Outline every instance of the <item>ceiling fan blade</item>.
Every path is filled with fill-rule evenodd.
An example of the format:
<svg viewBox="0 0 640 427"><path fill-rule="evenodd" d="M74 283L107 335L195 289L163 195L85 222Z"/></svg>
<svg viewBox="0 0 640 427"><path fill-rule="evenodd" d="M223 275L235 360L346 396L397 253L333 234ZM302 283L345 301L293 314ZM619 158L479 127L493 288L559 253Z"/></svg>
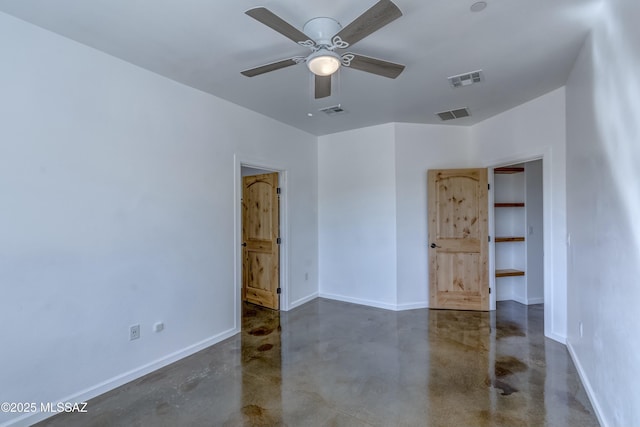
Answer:
<svg viewBox="0 0 640 427"><path fill-rule="evenodd" d="M315 75L315 99L319 99L327 97L331 95L331 75L327 76L321 76Z"/></svg>
<svg viewBox="0 0 640 427"><path fill-rule="evenodd" d="M349 53L347 55L354 55L347 67L394 79L399 76L402 71L404 70L405 66L400 64L390 62L357 54Z"/></svg>
<svg viewBox="0 0 640 427"><path fill-rule="evenodd" d="M244 75L248 77L252 77L269 72L284 68L290 66L295 65L299 62L291 58L267 64L247 70L240 72Z"/></svg>
<svg viewBox="0 0 640 427"><path fill-rule="evenodd" d="M381 0L336 34L344 41L352 45L403 15L400 10L391 0Z"/></svg>
<svg viewBox="0 0 640 427"><path fill-rule="evenodd" d="M308 41L309 37L302 32L285 21L264 7L258 7L247 10L245 13L260 22L278 32L296 43Z"/></svg>

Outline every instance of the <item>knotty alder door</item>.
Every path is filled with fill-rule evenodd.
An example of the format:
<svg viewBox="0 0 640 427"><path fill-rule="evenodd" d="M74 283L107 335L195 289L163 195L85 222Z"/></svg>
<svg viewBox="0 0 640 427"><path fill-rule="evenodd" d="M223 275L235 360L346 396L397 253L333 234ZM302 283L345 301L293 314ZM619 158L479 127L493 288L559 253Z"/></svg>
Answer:
<svg viewBox="0 0 640 427"><path fill-rule="evenodd" d="M278 184L278 172L259 175L243 177L242 214L243 261L242 294L242 300L273 309L279 309L279 246L278 242L279 232L279 197L277 192Z"/></svg>
<svg viewBox="0 0 640 427"><path fill-rule="evenodd" d="M430 308L468 310L489 310L488 244L488 202L487 169L457 169L455 170L428 170L428 215Z"/></svg>

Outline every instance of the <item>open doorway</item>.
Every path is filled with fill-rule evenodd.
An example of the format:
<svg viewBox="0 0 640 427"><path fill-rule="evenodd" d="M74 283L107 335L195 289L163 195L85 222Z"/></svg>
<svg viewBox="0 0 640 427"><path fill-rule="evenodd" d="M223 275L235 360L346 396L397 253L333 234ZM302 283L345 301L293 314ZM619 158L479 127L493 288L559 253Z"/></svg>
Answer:
<svg viewBox="0 0 640 427"><path fill-rule="evenodd" d="M241 302L243 306L247 303L279 311L281 290L280 281L280 246L281 242L280 231L280 172L241 165L242 190L241 197L241 246L242 250L241 261Z"/></svg>
<svg viewBox="0 0 640 427"><path fill-rule="evenodd" d="M493 183L493 200L494 272L494 302L513 301L526 305L544 304L544 259L543 160L539 159L520 163L506 165L494 168ZM499 310L499 304L495 306Z"/></svg>
<svg viewBox="0 0 640 427"><path fill-rule="evenodd" d="M267 357L269 361L269 375L281 377L282 362L281 306L281 274L285 271L282 267L281 240L281 227L286 229L282 216L281 201L283 172L240 164L240 241L241 255L240 330L242 377L241 387L242 417L236 421L241 422L254 417L255 399L256 390L255 381L256 375L266 373L264 364L256 364L255 361ZM270 399L274 402L282 401L282 394L279 387L269 387Z"/></svg>

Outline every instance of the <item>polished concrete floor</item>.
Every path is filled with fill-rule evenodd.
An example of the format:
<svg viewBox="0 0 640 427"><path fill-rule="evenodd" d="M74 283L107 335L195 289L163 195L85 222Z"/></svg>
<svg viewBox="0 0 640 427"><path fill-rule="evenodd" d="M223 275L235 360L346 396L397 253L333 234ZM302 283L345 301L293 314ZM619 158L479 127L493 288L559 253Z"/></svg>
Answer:
<svg viewBox="0 0 640 427"><path fill-rule="evenodd" d="M395 312L321 299L317 299L292 311L279 313L251 305L244 306L243 333L89 401L87 414L62 414L40 424L50 426L475 426L595 426L599 425L565 346L543 337L543 305L524 306L514 302L501 302L494 313L428 310Z"/></svg>

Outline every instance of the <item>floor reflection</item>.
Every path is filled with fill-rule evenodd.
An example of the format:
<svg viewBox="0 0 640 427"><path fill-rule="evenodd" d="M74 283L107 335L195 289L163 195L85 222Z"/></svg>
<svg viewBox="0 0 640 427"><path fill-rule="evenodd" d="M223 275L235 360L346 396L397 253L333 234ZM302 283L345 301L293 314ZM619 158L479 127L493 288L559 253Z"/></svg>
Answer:
<svg viewBox="0 0 640 427"><path fill-rule="evenodd" d="M543 337L543 306L526 306L513 302L500 302L495 313L434 310L389 311L322 299L317 299L289 312L277 312L249 305L245 306L242 333L227 340L90 401L88 414L66 414L51 418L42 425L61 426L368 426L598 426L597 421L565 346Z"/></svg>
<svg viewBox="0 0 640 427"><path fill-rule="evenodd" d="M242 397L242 407L225 422L225 426L273 426L284 425L282 421L282 366L281 358L282 350L280 312L244 302L243 309L241 340Z"/></svg>

